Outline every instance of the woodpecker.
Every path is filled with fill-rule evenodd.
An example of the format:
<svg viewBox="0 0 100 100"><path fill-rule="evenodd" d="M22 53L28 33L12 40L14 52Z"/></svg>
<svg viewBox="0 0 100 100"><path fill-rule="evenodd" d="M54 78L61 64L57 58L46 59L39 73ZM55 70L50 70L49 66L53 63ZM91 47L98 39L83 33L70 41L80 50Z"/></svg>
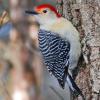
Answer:
<svg viewBox="0 0 100 100"><path fill-rule="evenodd" d="M74 81L72 77L71 73L69 73L69 71L72 72L77 66L79 58L81 54L81 47L80 42L79 33L76 29L72 24L71 22L64 18L57 12L56 8L49 4L44 4L37 6L31 11L27 10L26 13L34 15L34 16L36 20L40 25L40 28L38 34L39 44L40 50L43 56L44 61L47 68L50 73L55 76L58 81L58 82L63 89L65 86L65 84L66 80L68 84L70 89L75 93L77 93L81 95L83 99L84 100L85 100L84 96L83 96L82 92L78 87Z"/></svg>

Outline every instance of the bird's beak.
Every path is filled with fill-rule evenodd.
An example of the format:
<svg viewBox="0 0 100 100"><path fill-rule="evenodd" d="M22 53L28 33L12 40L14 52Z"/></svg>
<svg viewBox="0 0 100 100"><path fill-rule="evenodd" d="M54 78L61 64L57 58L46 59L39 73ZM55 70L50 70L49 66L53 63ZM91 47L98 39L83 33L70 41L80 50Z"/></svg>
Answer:
<svg viewBox="0 0 100 100"><path fill-rule="evenodd" d="M39 13L35 11L27 11L29 10L25 11L25 13L33 15L38 15Z"/></svg>

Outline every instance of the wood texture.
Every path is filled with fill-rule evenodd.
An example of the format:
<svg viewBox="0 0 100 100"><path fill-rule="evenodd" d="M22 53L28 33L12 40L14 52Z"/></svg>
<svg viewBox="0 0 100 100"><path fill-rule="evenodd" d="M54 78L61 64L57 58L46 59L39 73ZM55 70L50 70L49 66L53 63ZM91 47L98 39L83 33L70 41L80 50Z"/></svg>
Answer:
<svg viewBox="0 0 100 100"><path fill-rule="evenodd" d="M59 5L60 7L57 6L58 10L59 11L63 11L60 13L64 15L63 16L72 22L73 24L78 30L79 31L82 45L82 54L84 58L83 64L79 66L81 66L75 81L76 81L78 85L82 90L86 98L86 100L100 100L100 0L57 0L57 5ZM80 96L78 99L79 100L81 100ZM61 9L62 8L64 9Z"/></svg>

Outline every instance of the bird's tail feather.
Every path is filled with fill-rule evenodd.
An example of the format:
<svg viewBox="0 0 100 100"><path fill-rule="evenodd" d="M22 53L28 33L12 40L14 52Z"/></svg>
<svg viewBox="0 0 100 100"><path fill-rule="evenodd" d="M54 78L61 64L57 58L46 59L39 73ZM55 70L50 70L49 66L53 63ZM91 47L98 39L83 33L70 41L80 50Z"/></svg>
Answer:
<svg viewBox="0 0 100 100"><path fill-rule="evenodd" d="M82 92L78 87L74 81L70 74L68 74L67 77L67 81L68 85L72 92L77 93L75 94L81 95L83 100L86 100Z"/></svg>

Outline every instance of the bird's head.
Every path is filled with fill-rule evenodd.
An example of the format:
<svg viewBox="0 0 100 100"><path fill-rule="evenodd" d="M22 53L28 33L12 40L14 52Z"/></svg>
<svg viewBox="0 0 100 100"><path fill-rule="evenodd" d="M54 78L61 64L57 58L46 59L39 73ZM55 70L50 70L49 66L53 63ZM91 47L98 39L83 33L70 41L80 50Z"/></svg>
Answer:
<svg viewBox="0 0 100 100"><path fill-rule="evenodd" d="M53 23L56 19L60 18L61 16L57 11L55 7L49 4L44 4L37 6L31 11L26 11L26 13L33 15L35 15L33 16L37 19L36 20L40 25Z"/></svg>

